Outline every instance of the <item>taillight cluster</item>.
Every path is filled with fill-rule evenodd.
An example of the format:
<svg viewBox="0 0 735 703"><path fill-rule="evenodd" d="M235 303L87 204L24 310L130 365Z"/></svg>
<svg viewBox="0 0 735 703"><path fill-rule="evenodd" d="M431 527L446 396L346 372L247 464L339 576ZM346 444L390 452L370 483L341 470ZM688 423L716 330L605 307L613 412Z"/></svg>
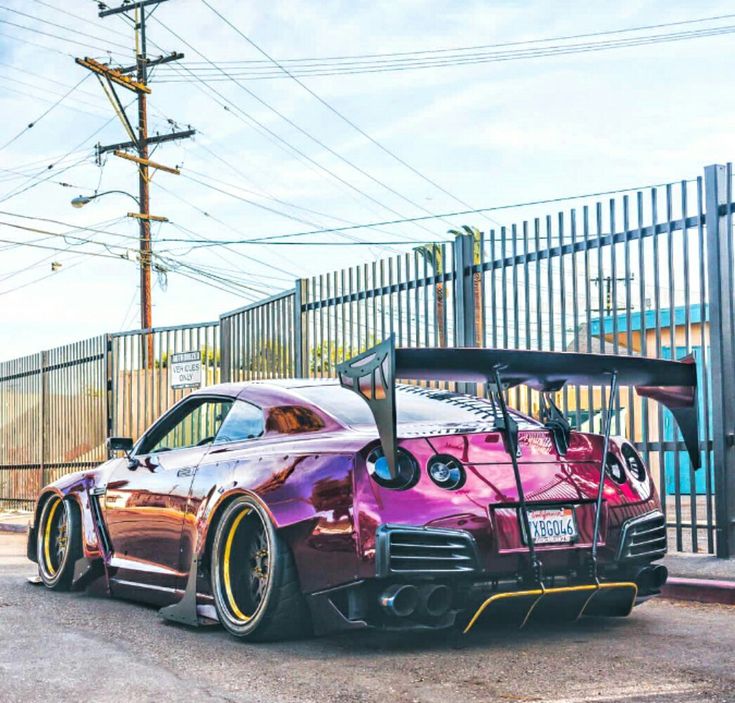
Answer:
<svg viewBox="0 0 735 703"><path fill-rule="evenodd" d="M397 451L397 476L391 476L388 462L380 446L374 448L367 454L366 461L367 470L372 479L382 487L398 490L403 490L413 487L418 481L420 477L420 469L418 461L412 454L400 447ZM461 462L452 456L439 454L432 457L427 464L427 472L430 478L437 486L449 490L456 490L464 485L466 477L465 469Z"/></svg>
<svg viewBox="0 0 735 703"><path fill-rule="evenodd" d="M641 482L646 479L646 470L642 460L634 448L629 443L623 443L621 447L621 453L623 457L627 471L635 480ZM609 477L619 484L624 484L627 479L626 473L621 462L613 453L609 452L606 461L606 471Z"/></svg>

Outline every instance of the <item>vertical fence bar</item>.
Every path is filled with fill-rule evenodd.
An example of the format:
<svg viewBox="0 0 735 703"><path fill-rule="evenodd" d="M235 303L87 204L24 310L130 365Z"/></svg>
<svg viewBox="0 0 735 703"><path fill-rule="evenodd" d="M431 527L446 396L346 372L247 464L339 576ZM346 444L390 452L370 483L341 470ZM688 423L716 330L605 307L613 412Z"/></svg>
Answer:
<svg viewBox="0 0 735 703"><path fill-rule="evenodd" d="M716 531L716 552L719 557L729 558L735 548L735 448L733 442L735 423L735 332L732 323L734 311L732 269L733 249L732 234L727 227L727 219L722 208L729 209L728 192L729 169L721 165L712 165L705 168L707 272L710 306L710 324L712 371L712 410Z"/></svg>

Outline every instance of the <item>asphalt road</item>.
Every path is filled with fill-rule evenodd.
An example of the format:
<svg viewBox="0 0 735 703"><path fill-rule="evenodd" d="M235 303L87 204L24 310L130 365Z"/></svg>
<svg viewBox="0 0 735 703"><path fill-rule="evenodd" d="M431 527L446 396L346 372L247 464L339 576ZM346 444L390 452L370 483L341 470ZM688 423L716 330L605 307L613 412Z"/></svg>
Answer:
<svg viewBox="0 0 735 703"><path fill-rule="evenodd" d="M735 701L735 608L656 601L642 606L629 619L586 619L573 625L537 625L521 631L508 628L476 630L467 637L389 635L369 633L254 646L234 640L218 628L194 630L161 622L154 608L79 594L54 593L24 582L35 569L24 557L24 537L0 534L0 703L67 702L226 701L269 703L351 702L414 703L541 701L545 703L631 702Z"/></svg>

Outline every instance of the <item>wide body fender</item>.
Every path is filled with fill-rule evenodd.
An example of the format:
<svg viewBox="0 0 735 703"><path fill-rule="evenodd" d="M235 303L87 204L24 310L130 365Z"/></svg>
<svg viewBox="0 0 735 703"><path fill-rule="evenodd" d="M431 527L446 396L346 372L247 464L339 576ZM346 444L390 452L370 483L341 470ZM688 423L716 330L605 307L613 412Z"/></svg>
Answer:
<svg viewBox="0 0 735 703"><path fill-rule="evenodd" d="M218 519L226 505L238 496L247 494L256 498L268 513L277 529L292 548L303 592L310 592L355 580L358 574L357 543L353 509L354 496L353 455L338 453L291 453L282 445L259 452L258 456L238 456L236 452L222 457L212 455L199 466L192 483L190 504L184 524L182 539L182 555L189 555L187 562L182 564L182 571L187 572L191 566L190 556L195 553L200 564L207 565L211 546ZM200 583L200 589L208 592L208 583Z"/></svg>
<svg viewBox="0 0 735 703"><path fill-rule="evenodd" d="M29 559L36 561L35 545L39 519L44 505L48 499L55 495L61 498L74 500L80 510L83 554L88 559L105 558L100 531L101 527L95 517L92 501L97 500L96 491L103 491L109 474L120 460L113 459L91 470L69 474L44 487L37 500L31 525L29 530L27 554Z"/></svg>

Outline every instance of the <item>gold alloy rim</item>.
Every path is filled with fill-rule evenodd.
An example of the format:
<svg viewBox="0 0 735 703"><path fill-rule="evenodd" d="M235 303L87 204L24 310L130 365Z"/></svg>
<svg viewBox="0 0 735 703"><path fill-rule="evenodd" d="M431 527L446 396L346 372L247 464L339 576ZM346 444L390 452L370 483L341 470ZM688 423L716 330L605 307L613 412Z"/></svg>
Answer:
<svg viewBox="0 0 735 703"><path fill-rule="evenodd" d="M43 549L43 557L45 570L51 578L55 577L58 569L63 562L68 543L68 518L61 498L57 497L51 499L46 515L44 528ZM56 534L54 534L54 526L57 510L61 505L63 513L56 525ZM54 548L52 553L52 541L54 541ZM54 564L54 554L56 559L56 564Z"/></svg>
<svg viewBox="0 0 735 703"><path fill-rule="evenodd" d="M245 624L252 619L263 601L269 577L269 552L266 531L261 521L261 528L251 543L248 556L248 568L246 574L241 574L240 578L245 577L249 579L249 595L254 605L253 613L248 614L244 613L237 601L233 584L233 576L236 580L238 576L233 574L233 544L239 527L243 519L250 514L260 518L252 508L245 507L233 520L229 528L223 552L222 578L227 602L233 616Z"/></svg>

